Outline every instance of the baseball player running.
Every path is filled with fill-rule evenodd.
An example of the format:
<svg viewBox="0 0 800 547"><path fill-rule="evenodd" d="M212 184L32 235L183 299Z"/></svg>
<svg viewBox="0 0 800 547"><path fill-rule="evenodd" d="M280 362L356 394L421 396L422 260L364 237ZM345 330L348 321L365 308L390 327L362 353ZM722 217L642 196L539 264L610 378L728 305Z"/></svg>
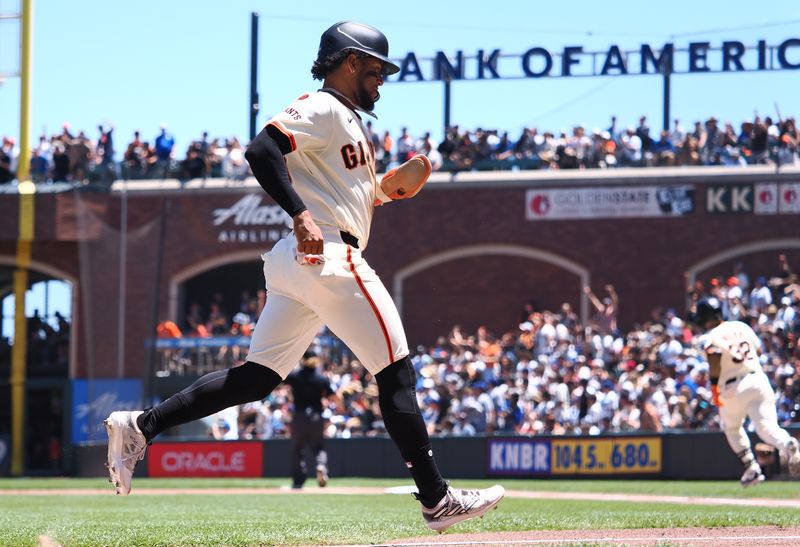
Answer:
<svg viewBox="0 0 800 547"><path fill-rule="evenodd" d="M800 447L797 440L778 425L774 392L766 375L762 370L759 360L761 343L755 332L742 321L722 321L722 303L715 297L706 297L697 301L694 322L708 333L700 337L700 343L707 356L712 387L713 401L718 408L723 429L729 444L745 469L741 479L742 486L747 487L764 481L765 477L753 454L750 440L743 426L745 418L749 416L760 438L781 451L787 460L790 474L796 476L800 474Z"/></svg>
<svg viewBox="0 0 800 547"><path fill-rule="evenodd" d="M254 331L246 364L206 375L162 403L143 412L113 412L105 422L109 437L108 461L110 476L118 494L128 495L135 463L143 457L147 443L167 428L212 414L220 409L266 397L295 366L323 323L345 342L375 378L379 391L379 403L387 432L395 442L418 489L424 519L430 528L439 532L460 521L482 515L497 505L506 492L500 485L478 491L450 488L439 473L414 391L415 377L400 316L386 288L361 255L368 242L374 207L393 200L414 197L430 175L430 161L418 155L378 180L375 173L375 152L366 134L363 116L374 116L372 111L386 76L400 70L388 57L388 39L377 29L360 23L340 22L327 29L321 37L318 55L310 73L324 84L317 92L304 94L271 120L249 146L245 155L259 184L293 218L294 230L263 256L266 285L269 296Z"/></svg>

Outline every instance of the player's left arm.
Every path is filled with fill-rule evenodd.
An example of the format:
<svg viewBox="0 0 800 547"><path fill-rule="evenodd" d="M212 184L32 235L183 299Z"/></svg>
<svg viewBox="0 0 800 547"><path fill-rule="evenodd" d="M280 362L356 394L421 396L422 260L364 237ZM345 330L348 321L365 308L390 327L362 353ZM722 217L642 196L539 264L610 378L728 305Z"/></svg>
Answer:
<svg viewBox="0 0 800 547"><path fill-rule="evenodd" d="M709 374L711 383L712 401L717 407L724 406L723 405L719 398L720 394L719 381L721 373L721 363L722 355L719 349L715 345L710 345L705 348L707 358L709 365Z"/></svg>
<svg viewBox="0 0 800 547"><path fill-rule="evenodd" d="M405 162L397 168L392 169L385 174L376 188L375 206L381 205L390 201L414 197L422 188L427 181L432 171L431 161L424 155L418 154Z"/></svg>
<svg viewBox="0 0 800 547"><path fill-rule="evenodd" d="M279 132L273 125L268 124L254 139L246 149L245 156L256 179L268 195L274 199L289 215L293 217L306 210L306 206L292 186L290 176L283 156L291 151L287 137Z"/></svg>

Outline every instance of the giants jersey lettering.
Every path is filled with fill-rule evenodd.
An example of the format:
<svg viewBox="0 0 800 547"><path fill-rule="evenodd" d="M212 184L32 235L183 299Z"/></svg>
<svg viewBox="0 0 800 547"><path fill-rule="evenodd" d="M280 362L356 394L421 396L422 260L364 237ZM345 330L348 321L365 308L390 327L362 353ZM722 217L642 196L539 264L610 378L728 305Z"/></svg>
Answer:
<svg viewBox="0 0 800 547"><path fill-rule="evenodd" d="M721 365L720 384L724 386L725 380L753 371L759 371L761 368L758 355L761 343L754 331L745 323L737 321L725 321L707 333L703 340L702 346L707 354L716 353L721 354Z"/></svg>
<svg viewBox="0 0 800 547"><path fill-rule="evenodd" d="M366 248L374 206L376 184L374 154L359 116L332 94L322 91L302 95L287 108L268 122L288 138L292 151L284 156L294 188L305 204L317 224L332 226L350 233L358 238L362 250Z"/></svg>

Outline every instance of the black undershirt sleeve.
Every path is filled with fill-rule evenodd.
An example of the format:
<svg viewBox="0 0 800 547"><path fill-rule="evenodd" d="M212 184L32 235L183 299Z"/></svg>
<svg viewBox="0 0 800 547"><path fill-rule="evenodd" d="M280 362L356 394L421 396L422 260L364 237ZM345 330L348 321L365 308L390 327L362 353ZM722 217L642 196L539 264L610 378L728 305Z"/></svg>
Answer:
<svg viewBox="0 0 800 547"><path fill-rule="evenodd" d="M286 136L268 124L256 137L247 148L245 156L256 179L268 195L292 217L307 209L302 200L292 186L283 155L292 151L291 144Z"/></svg>

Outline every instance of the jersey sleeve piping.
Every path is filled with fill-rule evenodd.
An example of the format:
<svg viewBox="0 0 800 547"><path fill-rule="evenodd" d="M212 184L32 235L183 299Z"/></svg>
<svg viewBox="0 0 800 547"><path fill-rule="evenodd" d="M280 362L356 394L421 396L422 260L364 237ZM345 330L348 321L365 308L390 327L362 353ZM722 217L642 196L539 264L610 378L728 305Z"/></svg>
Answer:
<svg viewBox="0 0 800 547"><path fill-rule="evenodd" d="M292 133L285 128L278 120L271 120L268 124L268 132L277 143L283 155L296 151L297 147L295 139Z"/></svg>

